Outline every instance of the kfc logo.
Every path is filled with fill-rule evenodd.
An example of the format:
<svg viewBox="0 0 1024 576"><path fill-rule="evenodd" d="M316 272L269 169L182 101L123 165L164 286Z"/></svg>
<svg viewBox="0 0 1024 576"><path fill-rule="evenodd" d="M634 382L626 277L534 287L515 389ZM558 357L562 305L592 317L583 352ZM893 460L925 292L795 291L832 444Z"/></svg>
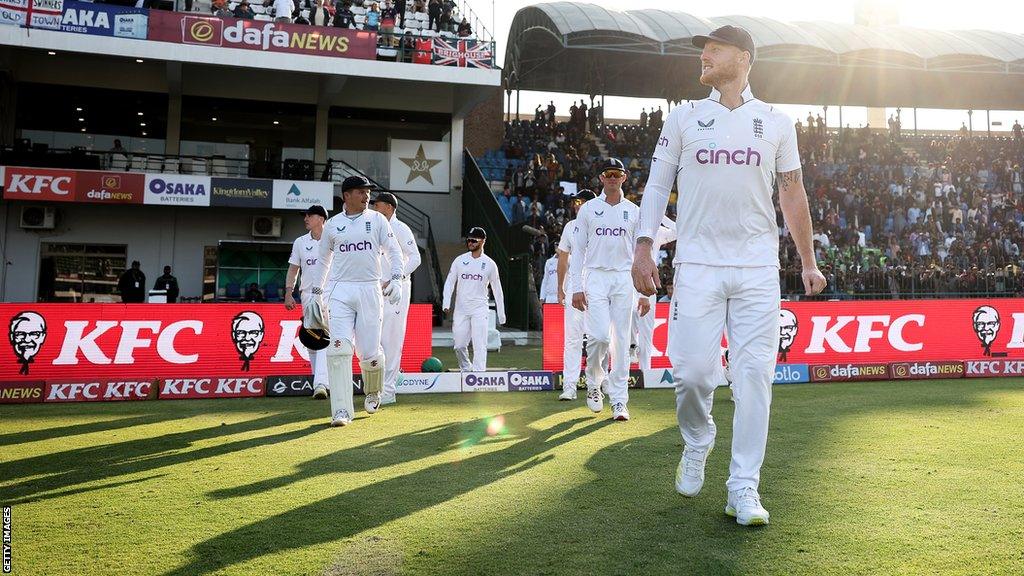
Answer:
<svg viewBox="0 0 1024 576"><path fill-rule="evenodd" d="M231 337L239 354L239 359L243 361L241 369L247 372L250 368L250 362L257 352L264 338L265 333L263 318L254 311L245 311L240 313L232 319Z"/></svg>
<svg viewBox="0 0 1024 576"><path fill-rule="evenodd" d="M973 329L983 348L983 355L988 357L993 355L991 351L992 344L996 338L1000 329L1000 319L998 311L990 306L980 306L973 312L972 319Z"/></svg>
<svg viewBox="0 0 1024 576"><path fill-rule="evenodd" d="M49 201L75 201L74 193L76 181L76 173L68 170L33 169L8 168L4 181L4 198L11 199Z"/></svg>
<svg viewBox="0 0 1024 576"><path fill-rule="evenodd" d="M25 311L16 315L11 319L9 329L9 341L21 367L18 374L25 375L29 374L29 366L34 360L46 338L46 324L44 319L40 314L30 311Z"/></svg>
<svg viewBox="0 0 1024 576"><path fill-rule="evenodd" d="M799 329L798 320L794 313L786 309L780 309L779 314L779 330L778 361L783 363L787 362L787 356L796 338Z"/></svg>

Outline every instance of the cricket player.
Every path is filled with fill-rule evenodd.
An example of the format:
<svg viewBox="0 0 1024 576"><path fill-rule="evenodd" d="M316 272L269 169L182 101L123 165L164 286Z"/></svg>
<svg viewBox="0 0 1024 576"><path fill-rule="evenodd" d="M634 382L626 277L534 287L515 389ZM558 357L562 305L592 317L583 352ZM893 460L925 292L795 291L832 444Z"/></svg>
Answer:
<svg viewBox="0 0 1024 576"><path fill-rule="evenodd" d="M466 242L469 251L457 257L453 262L445 282L443 294L443 308L446 314L450 309L452 296L457 287L458 293L453 318L454 349L462 371L485 371L487 364L488 300L488 286L493 291L496 308L498 325L503 325L506 319L502 288L496 264L492 259L484 254L486 232L481 227L473 227L468 233ZM468 347L472 341L473 357L470 362Z"/></svg>
<svg viewBox="0 0 1024 576"><path fill-rule="evenodd" d="M300 299L303 306L308 306L315 298L312 292L314 279L318 278L319 258L319 244L328 215L323 206L313 205L305 211L303 219L307 233L294 241L291 253L288 261L289 265L286 278L285 295L285 308L292 311L296 304L293 295L297 277L300 283ZM327 398L328 385L325 352L310 349L308 350L313 376L313 398L322 400Z"/></svg>
<svg viewBox="0 0 1024 576"><path fill-rule="evenodd" d="M587 336L587 405L594 413L603 411L603 394L600 387L605 378L612 406L612 419L626 422L630 417L627 409L629 364L628 352L633 306L639 306L641 316L650 312L650 301L646 295L638 299L629 274L633 261L633 250L639 218L639 208L623 196L622 186L627 176L627 171L621 161L610 157L601 167L600 180L603 186L602 194L582 206L577 214L574 246L580 256L570 261L569 282L574 308L584 312L584 323ZM604 365L606 355L611 357L611 373L607 375Z"/></svg>
<svg viewBox="0 0 1024 576"><path fill-rule="evenodd" d="M636 338L635 352L637 356L635 360L640 369L651 369L651 363L654 349L653 336L656 324L655 301L652 297L651 313L641 316L638 309L633 309L633 328L630 335ZM675 240L677 234L674 222L666 216L662 221L651 249L652 258L655 258L663 245ZM633 363L634 346L630 347L630 362Z"/></svg>
<svg viewBox="0 0 1024 576"><path fill-rule="evenodd" d="M350 176L342 182L343 209L325 223L319 246L320 268L314 282L313 293L319 297L315 302L321 311L328 310L328 314L312 314L327 318L331 343L326 349L328 377L332 418L331 426L344 426L351 423L354 414L353 399L352 354L359 356L365 395L364 407L371 415L379 409L386 358L381 347L383 296L395 305L402 300L403 254L387 219L379 212L368 210L369 195L372 185L364 176ZM382 271L382 251L387 253L390 270ZM382 275L387 275L388 280L381 285Z"/></svg>
<svg viewBox="0 0 1024 576"><path fill-rule="evenodd" d="M802 261L802 277L807 295L818 294L826 284L818 268L812 247L812 230L793 121L785 113L753 97L747 78L756 52L749 32L728 24L704 36L695 36L692 43L702 50L700 83L713 88L708 98L675 107L666 121L655 150L641 210L642 225L635 249L633 276L637 291L652 295L660 283L650 249L667 204L674 179L678 188L677 221L678 241L675 258L674 292L670 310L668 348L676 389L677 417L685 447L676 473L676 490L685 496L697 496L703 484L705 462L714 445L716 428L711 416L713 392L723 381L720 341L723 329L727 329L735 408L726 512L743 525L768 524L769 514L761 504L758 489L767 440L771 387L779 341L778 231L773 201L773 183L778 183L780 206Z"/></svg>
<svg viewBox="0 0 1024 576"><path fill-rule="evenodd" d="M564 349L563 358L563 375L562 392L559 397L559 401L569 401L577 399L577 390L582 371L582 348L584 336L583 327L583 313L572 305L572 298L565 298L568 287L568 276L569 262L579 253L574 249L576 225L575 217L583 205L597 196L589 189L581 189L573 198L572 206L574 218L565 224L557 247L558 263L558 302L564 305L563 326Z"/></svg>
<svg viewBox="0 0 1024 576"><path fill-rule="evenodd" d="M542 304L554 304L558 303L557 275L558 259L557 254L553 254L545 263L542 281L539 294L539 298Z"/></svg>
<svg viewBox="0 0 1024 576"><path fill-rule="evenodd" d="M371 203L374 209L382 214L388 219L402 252L402 287L401 298L397 304L393 305L386 299L384 306L382 334L382 347L386 357L381 405L396 403L396 388L399 377L411 295L411 276L421 263L421 258L416 240L409 226L397 218L398 200L394 194L381 191ZM387 253L383 252L383 268L390 269Z"/></svg>

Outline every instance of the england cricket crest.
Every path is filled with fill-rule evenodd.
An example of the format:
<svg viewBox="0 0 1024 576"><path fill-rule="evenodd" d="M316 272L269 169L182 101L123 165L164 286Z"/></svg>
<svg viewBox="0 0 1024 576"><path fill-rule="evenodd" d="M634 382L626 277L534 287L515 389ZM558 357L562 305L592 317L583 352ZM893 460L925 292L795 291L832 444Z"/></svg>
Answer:
<svg viewBox="0 0 1024 576"><path fill-rule="evenodd" d="M38 313L31 311L23 311L12 317L9 326L9 342L20 366L19 374L25 375L29 374L29 367L40 350L46 338L46 326L45 319Z"/></svg>

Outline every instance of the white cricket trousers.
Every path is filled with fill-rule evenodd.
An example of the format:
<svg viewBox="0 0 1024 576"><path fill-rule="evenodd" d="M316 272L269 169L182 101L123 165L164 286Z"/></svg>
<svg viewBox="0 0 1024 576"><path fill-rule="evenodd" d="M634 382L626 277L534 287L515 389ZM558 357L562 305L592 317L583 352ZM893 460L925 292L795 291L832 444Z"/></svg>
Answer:
<svg viewBox="0 0 1024 576"><path fill-rule="evenodd" d="M383 320L381 342L385 357L385 366L383 386L383 395L394 397L399 376L411 296L411 281L407 279L402 284L401 300L396 304L391 304L388 300L384 299Z"/></svg>
<svg viewBox="0 0 1024 576"><path fill-rule="evenodd" d="M639 365L639 369L651 369L651 363L654 350L653 337L656 321L656 304L651 297L652 302L651 307L648 313L642 316L640 315L638 310L634 307L633 313L634 333L635 331L637 341Z"/></svg>
<svg viewBox="0 0 1024 576"><path fill-rule="evenodd" d="M588 387L599 386L606 378L608 382L607 388L611 403L628 403L629 348L632 325L632 309L637 304L630 271L610 271L595 269L586 269L583 288L587 299L587 309L584 315L584 325L587 336L587 363L586 374ZM608 356L611 361L611 373L606 373L604 360Z"/></svg>
<svg viewBox="0 0 1024 576"><path fill-rule="evenodd" d="M468 311L456 308L453 318L453 333L454 347L462 371L485 371L487 367L487 342L489 307L484 305ZM469 361L468 346L472 343L473 350L472 361Z"/></svg>
<svg viewBox="0 0 1024 576"><path fill-rule="evenodd" d="M567 295L564 306L563 325L564 346L563 361L563 389L576 389L582 372L582 354L584 313L573 307L571 301L571 295Z"/></svg>
<svg viewBox="0 0 1024 576"><path fill-rule="evenodd" d="M674 293L670 308L668 352L675 384L678 425L686 446L705 450L714 441L716 430L711 414L714 389L726 381L721 363L721 336L727 325L734 403L732 453L727 488L731 491L747 487L757 488L767 442L772 385L779 339L778 313L780 306L780 291L777 268L773 266L753 267L726 267L683 263L675 268Z"/></svg>
<svg viewBox="0 0 1024 576"><path fill-rule="evenodd" d="M338 281L332 286L328 284L326 293L329 309L329 328L331 340L345 339L354 344L356 354L361 361L368 361L376 359L382 354L381 343L383 298L379 282L352 282Z"/></svg>
<svg viewBox="0 0 1024 576"><path fill-rule="evenodd" d="M313 385L314 389L319 386L328 387L326 353L324 350L317 351L307 349L311 366L313 377ZM309 290L302 290L300 293L300 303L305 307L317 297ZM329 314L329 310L324 312Z"/></svg>

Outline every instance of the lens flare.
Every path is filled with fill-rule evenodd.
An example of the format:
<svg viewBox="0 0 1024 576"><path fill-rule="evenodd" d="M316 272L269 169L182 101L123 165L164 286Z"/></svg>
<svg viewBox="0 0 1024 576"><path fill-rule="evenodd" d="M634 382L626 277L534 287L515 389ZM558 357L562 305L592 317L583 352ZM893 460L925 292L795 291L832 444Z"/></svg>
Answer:
<svg viewBox="0 0 1024 576"><path fill-rule="evenodd" d="M488 436L495 436L503 434L506 430L505 419L503 415L499 415L488 419L486 431Z"/></svg>

